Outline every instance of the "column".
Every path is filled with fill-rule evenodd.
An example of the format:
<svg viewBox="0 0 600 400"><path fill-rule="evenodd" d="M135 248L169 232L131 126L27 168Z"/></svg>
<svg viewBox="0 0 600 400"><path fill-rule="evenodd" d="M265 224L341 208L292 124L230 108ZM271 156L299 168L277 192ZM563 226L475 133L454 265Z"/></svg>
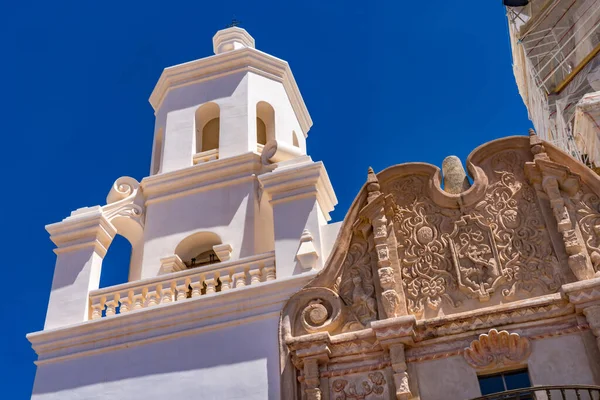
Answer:
<svg viewBox="0 0 600 400"><path fill-rule="evenodd" d="M277 168L273 172L262 175L258 178L265 195L269 196L270 203L273 208L275 251L277 274L278 278L299 274L305 271L296 256L300 245L303 232L308 231L312 236L312 241L317 255L321 254L321 243L320 226L325 224L329 217L329 213L337 202L334 192L322 162L305 161L300 163ZM324 260L319 256L314 263L314 269L322 268Z"/></svg>

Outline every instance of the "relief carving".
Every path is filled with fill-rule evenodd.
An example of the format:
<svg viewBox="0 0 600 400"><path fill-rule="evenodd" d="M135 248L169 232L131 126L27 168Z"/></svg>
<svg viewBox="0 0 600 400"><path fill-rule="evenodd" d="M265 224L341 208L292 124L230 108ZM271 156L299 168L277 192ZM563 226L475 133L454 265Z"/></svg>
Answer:
<svg viewBox="0 0 600 400"><path fill-rule="evenodd" d="M595 272L600 271L600 215L599 211L600 199L596 194L590 192L586 187L584 191L577 192L576 198L572 202L578 224L580 228L582 237L589 254Z"/></svg>
<svg viewBox="0 0 600 400"><path fill-rule="evenodd" d="M537 204L534 190L525 180L523 172L524 162L516 151L507 151L496 154L489 162L490 183L482 200L461 210L445 209L437 205L426 195L426 177L409 176L393 184L390 189L394 197L394 222L398 240L403 280L410 312L420 316L426 308L437 310L445 299L451 307L458 307L464 298L476 298L485 302L498 288L505 299L510 300L519 293L530 293L537 289L544 293L557 291L560 284L558 260L555 256Z"/></svg>
<svg viewBox="0 0 600 400"><path fill-rule="evenodd" d="M377 306L375 296L375 287L373 282L372 261L372 243L365 239L360 234L354 234L346 259L343 266L343 271L339 285L339 292L340 296L363 326L377 318Z"/></svg>
<svg viewBox="0 0 600 400"><path fill-rule="evenodd" d="M355 379L336 379L333 383L332 387L335 400L360 400L382 398L385 390L386 380L382 372L377 371L368 374L368 379L363 378ZM360 386L359 390L356 387L358 382Z"/></svg>
<svg viewBox="0 0 600 400"><path fill-rule="evenodd" d="M471 366L477 369L494 369L500 367L520 364L524 362L531 352L531 348L529 340L521 337L515 333L510 333L504 330L499 332L495 329L491 329L488 334L481 334L478 340L473 341L470 346L464 350L464 358Z"/></svg>

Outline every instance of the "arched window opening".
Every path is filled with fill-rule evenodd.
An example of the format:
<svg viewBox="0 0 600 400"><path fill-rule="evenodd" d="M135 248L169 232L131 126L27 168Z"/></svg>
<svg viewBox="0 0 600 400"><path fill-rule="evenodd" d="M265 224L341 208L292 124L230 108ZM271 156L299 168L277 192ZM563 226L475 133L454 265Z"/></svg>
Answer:
<svg viewBox="0 0 600 400"><path fill-rule="evenodd" d="M204 251L191 258L189 263L188 268L192 268L206 265L213 264L220 261L219 260L215 252L211 248L211 250Z"/></svg>
<svg viewBox="0 0 600 400"><path fill-rule="evenodd" d="M107 253L103 260L102 265L99 288L104 288L128 282L132 252L132 245L126 238L118 234L117 233L111 243Z"/></svg>
<svg viewBox="0 0 600 400"><path fill-rule="evenodd" d="M293 145L294 146L299 148L300 147L297 135L295 131L292 131L292 135Z"/></svg>
<svg viewBox="0 0 600 400"><path fill-rule="evenodd" d="M257 143L263 145L264 145L269 141L275 139L275 113L273 107L268 103L262 101L257 103L256 110L256 121Z"/></svg>
<svg viewBox="0 0 600 400"><path fill-rule="evenodd" d="M194 268L220 262L220 261L212 247L221 244L221 240L219 236L210 232L198 232L184 239L175 249L175 254L178 255L188 268Z"/></svg>
<svg viewBox="0 0 600 400"><path fill-rule="evenodd" d="M218 150L219 146L220 126L220 108L216 103L207 103L198 108L195 114L196 144L196 153L205 152L211 150Z"/></svg>

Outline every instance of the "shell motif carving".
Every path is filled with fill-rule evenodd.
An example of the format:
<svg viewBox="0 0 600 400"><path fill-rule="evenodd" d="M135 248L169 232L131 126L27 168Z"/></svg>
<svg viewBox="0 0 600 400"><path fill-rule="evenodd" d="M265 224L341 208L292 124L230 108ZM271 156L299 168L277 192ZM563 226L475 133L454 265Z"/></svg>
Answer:
<svg viewBox="0 0 600 400"><path fill-rule="evenodd" d="M468 364L477 369L492 369L500 367L520 364L524 362L531 353L531 348L529 340L521 337L517 334L504 331L499 332L495 329L491 329L488 334L481 334L478 340L473 341L469 347L465 348L464 353L464 357Z"/></svg>
<svg viewBox="0 0 600 400"><path fill-rule="evenodd" d="M484 166L490 181L483 198L478 203L460 210L442 208L433 202L427 194L428 176L411 175L391 184L388 189L392 196L391 205L405 292L409 311L419 316L429 309L435 314L445 302L451 307L457 307L466 299L487 300L498 290L506 300L511 300L520 293L530 293L535 290L541 293L555 292L560 286L559 266L532 187L528 184L523 172L524 162L517 151L511 150L496 154Z"/></svg>
<svg viewBox="0 0 600 400"><path fill-rule="evenodd" d="M386 382L385 378L382 372L377 371L368 374L368 379L365 379L360 382L360 388L356 389L356 383L345 379L338 379L333 382L332 388L335 395L335 400L364 400L368 398L380 398L384 394Z"/></svg>

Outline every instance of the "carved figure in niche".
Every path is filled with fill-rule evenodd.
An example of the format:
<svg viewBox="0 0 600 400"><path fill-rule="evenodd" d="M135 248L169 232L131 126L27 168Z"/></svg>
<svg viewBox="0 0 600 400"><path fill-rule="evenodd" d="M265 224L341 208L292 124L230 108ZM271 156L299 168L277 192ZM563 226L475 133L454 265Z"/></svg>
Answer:
<svg viewBox="0 0 600 400"><path fill-rule="evenodd" d="M355 272L352 278L352 281L354 285L352 296L353 310L361 322L361 323L366 324L376 312L376 305L375 300L372 296L374 290L370 289L370 293L367 293L363 287L362 279L359 273Z"/></svg>
<svg viewBox="0 0 600 400"><path fill-rule="evenodd" d="M589 254L595 271L600 271L600 215L599 210L600 198L589 190L586 186L583 190L579 191L570 204L575 210L576 218L581 230L581 233Z"/></svg>
<svg viewBox="0 0 600 400"><path fill-rule="evenodd" d="M375 296L375 289L373 281L372 264L373 260L371 255L373 245L361 236L354 233L349 251L344 262L343 273L339 282L336 286L339 287L339 295L350 308L351 311L358 320L364 326L377 317L377 308Z"/></svg>
<svg viewBox="0 0 600 400"><path fill-rule="evenodd" d="M345 400L349 399L360 400L365 400L370 394L375 395L368 398L373 398L380 397L384 392L384 386L386 383L385 377L381 372L377 371L378 372L369 373L368 379L361 382L362 389L357 390L356 384L344 379L338 379L333 382L333 390L335 394L335 400Z"/></svg>
<svg viewBox="0 0 600 400"><path fill-rule="evenodd" d="M502 278L496 247L491 229L476 218L465 216L456 222L454 232L449 236L454 262L456 269L460 288L470 294L476 294L482 300L488 300L490 295Z"/></svg>

